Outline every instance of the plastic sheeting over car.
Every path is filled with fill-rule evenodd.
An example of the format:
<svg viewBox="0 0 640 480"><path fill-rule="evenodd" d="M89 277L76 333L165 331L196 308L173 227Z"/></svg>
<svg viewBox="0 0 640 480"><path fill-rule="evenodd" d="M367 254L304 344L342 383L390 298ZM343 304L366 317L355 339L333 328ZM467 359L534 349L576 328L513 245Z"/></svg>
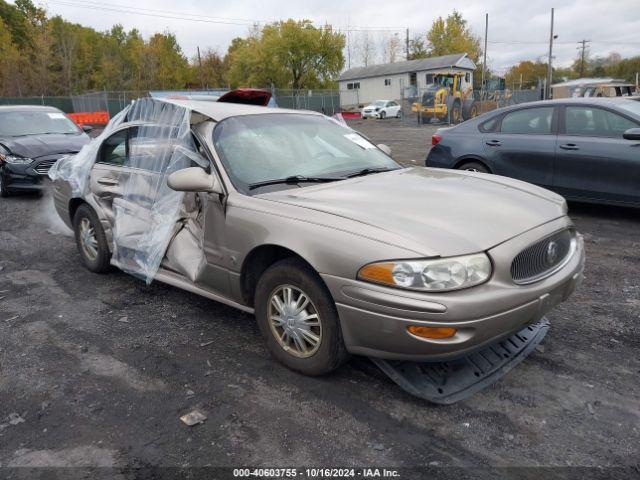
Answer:
<svg viewBox="0 0 640 480"><path fill-rule="evenodd" d="M191 111L178 105L153 99L141 99L132 104L113 118L99 137L83 148L76 156L62 158L50 171L51 180L64 180L71 186L74 197L85 197L91 194L88 190L92 168L99 154L103 141L119 130L127 128L126 152L113 152L114 168L118 170L118 184L112 199L112 207L114 218L112 229L113 244L112 263L124 271L145 279L148 284L152 281L174 236L183 228L179 218L184 217L184 193L172 190L167 185L167 177L177 170L197 165L208 168L208 162L200 156L191 131Z"/></svg>

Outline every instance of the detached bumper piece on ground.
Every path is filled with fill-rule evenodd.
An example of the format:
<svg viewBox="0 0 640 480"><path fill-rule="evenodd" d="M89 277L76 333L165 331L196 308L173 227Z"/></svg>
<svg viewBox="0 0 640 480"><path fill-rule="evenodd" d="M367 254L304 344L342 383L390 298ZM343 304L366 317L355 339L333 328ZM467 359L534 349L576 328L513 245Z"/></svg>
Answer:
<svg viewBox="0 0 640 480"><path fill-rule="evenodd" d="M549 321L544 318L537 323L528 326L514 334L469 355L455 360L434 363L383 360L372 358L371 360L386 374L403 389L411 394L437 404L451 404L467 398L497 381L527 357L536 346L543 340L549 329Z"/></svg>

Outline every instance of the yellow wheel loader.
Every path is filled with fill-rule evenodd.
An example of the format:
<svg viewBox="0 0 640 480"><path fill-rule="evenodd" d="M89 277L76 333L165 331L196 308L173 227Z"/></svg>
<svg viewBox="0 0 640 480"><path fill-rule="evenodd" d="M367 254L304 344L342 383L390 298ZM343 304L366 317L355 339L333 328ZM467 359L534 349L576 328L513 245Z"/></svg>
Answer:
<svg viewBox="0 0 640 480"><path fill-rule="evenodd" d="M433 120L449 122L455 124L478 115L479 110L474 99L472 86L470 85L462 91L460 87L462 82L465 77L465 73L454 73L446 75L437 75L435 82L427 86L420 101L412 104L412 112L418 113L419 120L423 123L428 123Z"/></svg>

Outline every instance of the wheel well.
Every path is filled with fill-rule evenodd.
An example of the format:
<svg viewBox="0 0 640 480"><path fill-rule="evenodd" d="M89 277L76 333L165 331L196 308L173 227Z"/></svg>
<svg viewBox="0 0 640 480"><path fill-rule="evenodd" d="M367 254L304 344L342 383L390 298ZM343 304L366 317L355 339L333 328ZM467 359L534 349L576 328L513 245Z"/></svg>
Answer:
<svg viewBox="0 0 640 480"><path fill-rule="evenodd" d="M71 223L73 223L74 217L77 210L81 205L86 203L83 199L79 198L72 198L69 203L69 205L68 210Z"/></svg>
<svg viewBox="0 0 640 480"><path fill-rule="evenodd" d="M466 157L457 161L455 165L454 166L455 169L459 168L460 166L466 163L478 163L482 165L492 174L492 170L483 159L476 157Z"/></svg>
<svg viewBox="0 0 640 480"><path fill-rule="evenodd" d="M270 266L279 261L287 258L294 257L299 259L303 262L311 267L306 260L292 250L276 245L263 245L257 247L248 254L243 263L241 271L241 276L240 280L242 297L246 304L250 306L254 306L254 295L257 284L261 276Z"/></svg>

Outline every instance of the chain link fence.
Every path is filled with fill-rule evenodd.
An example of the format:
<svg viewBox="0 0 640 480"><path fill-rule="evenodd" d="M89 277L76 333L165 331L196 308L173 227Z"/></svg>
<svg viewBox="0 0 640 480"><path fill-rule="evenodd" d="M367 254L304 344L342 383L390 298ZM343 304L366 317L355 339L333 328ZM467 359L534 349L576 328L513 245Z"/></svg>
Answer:
<svg viewBox="0 0 640 480"><path fill-rule="evenodd" d="M67 96L10 97L0 97L0 105L43 105L56 107L66 113L109 111L110 118L123 109L136 99L150 96L150 91L97 91L79 95ZM272 92L277 105L282 108L312 110L323 113L330 116L340 112L340 95L338 90L327 89L313 90L299 90L264 88ZM198 97L198 100L205 96L217 97L227 92L228 88L205 90L186 90L164 91L162 96Z"/></svg>
<svg viewBox="0 0 640 480"><path fill-rule="evenodd" d="M401 105L401 124L411 126L433 123L448 124L456 123L469 117L507 106L541 99L541 93L538 89L524 90L513 90L475 91L465 99L449 97L443 102L435 99L432 91L428 88L404 87L401 91L401 98L395 100ZM149 91L98 91L79 95L54 97L50 96L30 97L0 97L0 105L48 105L58 108L66 113L97 112L106 112L112 117L136 99L151 96ZM332 89L308 90L298 90L266 88L271 91L277 106L282 108L312 110L331 116L337 113L346 112L358 115L364 106L359 89L343 90ZM205 91L197 90L166 91L162 94L190 97L217 96L224 94L229 89L222 88Z"/></svg>

